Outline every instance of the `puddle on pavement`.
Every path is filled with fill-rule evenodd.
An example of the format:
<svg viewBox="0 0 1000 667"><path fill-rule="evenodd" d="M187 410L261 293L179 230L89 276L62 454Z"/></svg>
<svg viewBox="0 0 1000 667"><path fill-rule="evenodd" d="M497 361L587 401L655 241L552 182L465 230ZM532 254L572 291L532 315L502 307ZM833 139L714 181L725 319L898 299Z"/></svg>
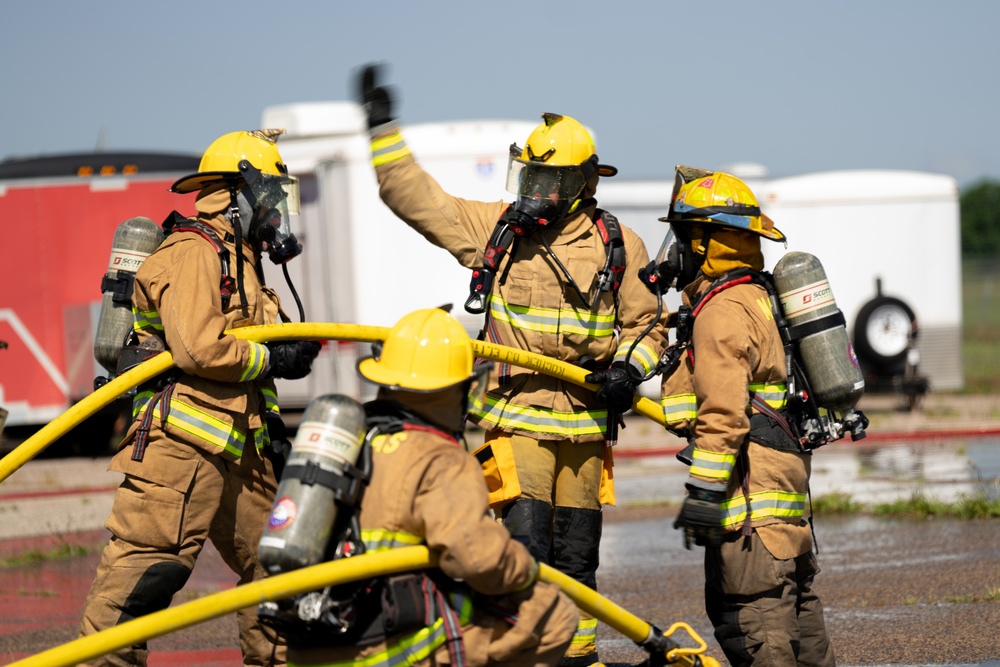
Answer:
<svg viewBox="0 0 1000 667"><path fill-rule="evenodd" d="M887 442L882 442L868 446L863 443L832 444L817 451L814 456L811 490L814 497L835 493L843 493L862 503L871 504L903 500L918 494L930 499L952 502L968 497L984 496L992 500L1000 497L1000 437L964 437Z"/></svg>

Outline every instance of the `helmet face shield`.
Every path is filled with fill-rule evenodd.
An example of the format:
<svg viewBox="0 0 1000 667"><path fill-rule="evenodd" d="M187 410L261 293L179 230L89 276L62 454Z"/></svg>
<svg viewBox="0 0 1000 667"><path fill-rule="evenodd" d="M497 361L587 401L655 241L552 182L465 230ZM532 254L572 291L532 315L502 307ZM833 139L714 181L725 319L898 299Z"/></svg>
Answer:
<svg viewBox="0 0 1000 667"><path fill-rule="evenodd" d="M485 407L485 397L489 383L490 375L494 365L491 361L481 361L474 366L468 394L467 411L483 411Z"/></svg>
<svg viewBox="0 0 1000 667"><path fill-rule="evenodd" d="M266 250L271 261L276 264L283 264L301 253L302 247L292 232L290 225L290 215L299 213L299 186L298 179L284 174L280 175L263 174L247 161L243 160L237 165L246 184L243 192L254 212L249 234L251 241L259 245L261 250Z"/></svg>
<svg viewBox="0 0 1000 667"><path fill-rule="evenodd" d="M585 187L587 180L580 165L558 166L524 161L511 155L509 162L506 189L520 198L531 199L548 199L554 201L573 201L579 197Z"/></svg>
<svg viewBox="0 0 1000 667"><path fill-rule="evenodd" d="M695 246L702 246L701 239L695 239L693 233L696 229L692 226L684 225L676 226L671 224L654 261L658 281L664 291L672 288L679 291L695 279L704 259L704 254L699 255L695 250Z"/></svg>

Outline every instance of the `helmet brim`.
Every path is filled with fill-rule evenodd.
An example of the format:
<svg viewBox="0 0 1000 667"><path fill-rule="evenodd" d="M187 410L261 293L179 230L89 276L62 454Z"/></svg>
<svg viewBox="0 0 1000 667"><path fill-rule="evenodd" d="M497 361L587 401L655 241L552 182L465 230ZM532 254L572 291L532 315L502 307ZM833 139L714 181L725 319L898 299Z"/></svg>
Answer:
<svg viewBox="0 0 1000 667"><path fill-rule="evenodd" d="M191 174L176 181L170 188L171 192L183 194L199 191L208 185L223 180L241 180L240 176L231 172L206 172Z"/></svg>
<svg viewBox="0 0 1000 667"><path fill-rule="evenodd" d="M658 218L659 221L669 223L709 225L724 228L750 232L758 235L766 239L777 242L787 242L785 234L775 227L773 221L765 214L761 212L762 223L763 229L757 230L737 227L718 222L707 218L688 218L673 216L669 216Z"/></svg>
<svg viewBox="0 0 1000 667"><path fill-rule="evenodd" d="M373 383L391 389L419 393L430 393L442 391L459 386L470 378L464 378L456 381L452 378L419 377L408 374L402 374L397 371L387 368L373 357L367 357L357 362L357 370L364 378Z"/></svg>

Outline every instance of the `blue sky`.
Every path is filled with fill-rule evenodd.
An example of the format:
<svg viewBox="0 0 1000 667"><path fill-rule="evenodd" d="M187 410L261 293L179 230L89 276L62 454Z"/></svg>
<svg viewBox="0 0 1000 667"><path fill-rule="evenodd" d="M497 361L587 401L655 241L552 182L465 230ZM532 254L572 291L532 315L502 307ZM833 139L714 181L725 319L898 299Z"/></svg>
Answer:
<svg viewBox="0 0 1000 667"><path fill-rule="evenodd" d="M302 101L351 99L355 68L368 61L386 61L403 123L480 118L538 119L545 110L574 116L594 129L602 161L618 166L624 179L670 178L677 163L713 168L746 161L764 164L774 177L826 170L864 168L907 169L949 174L962 186L1000 175L1000 88L998 84L1000 4L992 1L865 0L653 1L397 1L247 0L97 1L11 0L3 4L3 102L0 106L0 158L92 150L162 150L198 153L225 131L258 127L264 106Z"/></svg>

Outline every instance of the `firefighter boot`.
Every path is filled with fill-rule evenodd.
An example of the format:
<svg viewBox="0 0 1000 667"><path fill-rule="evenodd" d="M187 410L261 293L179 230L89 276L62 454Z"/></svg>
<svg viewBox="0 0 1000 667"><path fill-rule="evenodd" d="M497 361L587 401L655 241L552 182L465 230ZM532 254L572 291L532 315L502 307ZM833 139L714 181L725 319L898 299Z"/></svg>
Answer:
<svg viewBox="0 0 1000 667"><path fill-rule="evenodd" d="M596 590L596 573L599 563L599 549L604 515L598 510L564 507L555 507L552 544L552 566L577 581ZM588 667L600 664L596 643L597 619L581 610L578 627L564 658L559 663L560 667Z"/></svg>

